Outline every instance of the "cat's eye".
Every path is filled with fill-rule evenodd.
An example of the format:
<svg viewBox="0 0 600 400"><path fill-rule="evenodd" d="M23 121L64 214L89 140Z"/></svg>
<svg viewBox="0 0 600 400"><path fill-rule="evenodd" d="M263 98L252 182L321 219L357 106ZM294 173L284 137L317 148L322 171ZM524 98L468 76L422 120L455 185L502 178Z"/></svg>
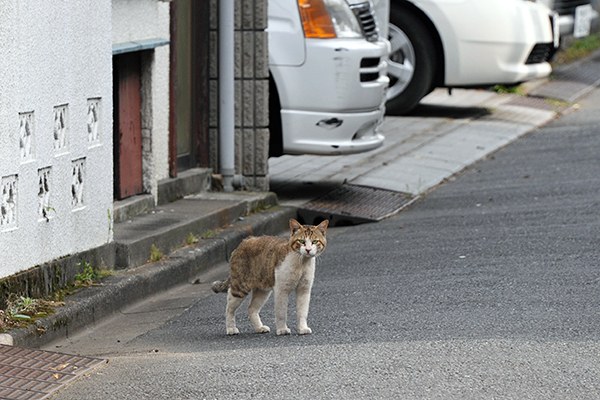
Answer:
<svg viewBox="0 0 600 400"><path fill-rule="evenodd" d="M299 239L298 242L303 245L307 242L303 239Z"/></svg>

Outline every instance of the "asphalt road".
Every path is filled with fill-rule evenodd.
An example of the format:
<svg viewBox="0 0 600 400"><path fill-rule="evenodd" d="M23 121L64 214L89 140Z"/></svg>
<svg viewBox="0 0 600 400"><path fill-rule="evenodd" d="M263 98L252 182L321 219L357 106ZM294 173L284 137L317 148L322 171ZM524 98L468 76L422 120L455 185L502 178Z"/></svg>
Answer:
<svg viewBox="0 0 600 400"><path fill-rule="evenodd" d="M109 358L108 364L59 392L54 399L234 399L259 397L307 399L600 399L600 90L596 90L583 100L579 109L513 143L443 185L395 217L376 223L330 230L328 249L318 262L309 322L314 335L282 337L252 334L246 317L239 317L242 334L231 338L224 334L225 295L210 295L201 284L197 296L165 323L149 324L149 328L97 353ZM112 323L85 335L110 337L120 330L132 329ZM83 338L73 348L66 342L58 345L59 351L97 352ZM273 327L272 299L263 310L263 322ZM120 324L127 325L127 318L120 318Z"/></svg>

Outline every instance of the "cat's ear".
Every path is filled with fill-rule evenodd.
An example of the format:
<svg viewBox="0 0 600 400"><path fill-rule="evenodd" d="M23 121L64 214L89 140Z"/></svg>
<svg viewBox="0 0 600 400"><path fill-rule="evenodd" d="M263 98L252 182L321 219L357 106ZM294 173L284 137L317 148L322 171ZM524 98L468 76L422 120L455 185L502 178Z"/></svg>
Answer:
<svg viewBox="0 0 600 400"><path fill-rule="evenodd" d="M292 235L296 233L301 227L301 224L296 220L292 218L292 219L289 220L289 224L291 232Z"/></svg>
<svg viewBox="0 0 600 400"><path fill-rule="evenodd" d="M317 228L324 236L326 232L326 230L329 224L329 220L323 220L317 227Z"/></svg>

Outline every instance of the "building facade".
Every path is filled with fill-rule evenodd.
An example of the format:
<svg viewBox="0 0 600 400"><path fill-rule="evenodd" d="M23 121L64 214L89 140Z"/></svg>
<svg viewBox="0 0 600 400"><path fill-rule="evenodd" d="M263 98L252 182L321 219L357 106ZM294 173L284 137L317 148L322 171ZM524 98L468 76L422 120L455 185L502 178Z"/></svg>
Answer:
<svg viewBox="0 0 600 400"><path fill-rule="evenodd" d="M2 1L0 8L0 40L2 44L0 62L0 160L0 277L10 275L50 260L102 245L112 240L112 143L111 6L109 2L88 0L79 2L77 7L63 1Z"/></svg>
<svg viewBox="0 0 600 400"><path fill-rule="evenodd" d="M160 185L187 171L207 169L219 174L218 77L218 1L171 0L86 0L79 2L22 0L18 2L0 0L1 71L0 77L0 279L31 270L58 259L103 247L110 250L113 239L114 203L122 199L150 198L153 205L158 203ZM235 68L236 174L244 177L241 189L267 190L268 125L267 0L235 0ZM111 268L111 260L108 256L103 262Z"/></svg>

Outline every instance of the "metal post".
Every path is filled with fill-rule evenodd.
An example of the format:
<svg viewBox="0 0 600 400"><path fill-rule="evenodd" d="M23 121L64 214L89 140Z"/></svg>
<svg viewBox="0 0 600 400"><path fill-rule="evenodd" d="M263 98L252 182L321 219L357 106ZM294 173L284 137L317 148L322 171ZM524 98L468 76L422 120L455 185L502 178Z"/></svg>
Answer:
<svg viewBox="0 0 600 400"><path fill-rule="evenodd" d="M223 183L224 191L229 192L233 192L233 180L235 169L234 161L235 139L234 131L235 127L234 102L234 60L234 0L219 0L219 132L219 136L220 140L219 144L220 162L221 173L223 177Z"/></svg>

